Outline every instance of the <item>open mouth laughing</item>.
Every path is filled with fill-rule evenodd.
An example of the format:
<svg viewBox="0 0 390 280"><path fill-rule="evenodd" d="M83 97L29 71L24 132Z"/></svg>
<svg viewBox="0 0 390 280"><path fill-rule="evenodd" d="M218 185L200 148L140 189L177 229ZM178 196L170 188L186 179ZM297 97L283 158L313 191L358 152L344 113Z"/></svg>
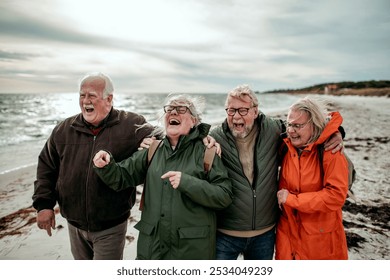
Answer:
<svg viewBox="0 0 390 280"><path fill-rule="evenodd" d="M87 113L91 113L95 110L94 109L93 105L86 105L85 107L84 105L84 109Z"/></svg>
<svg viewBox="0 0 390 280"><path fill-rule="evenodd" d="M233 125L234 129L241 130L244 128L244 123L233 123Z"/></svg>
<svg viewBox="0 0 390 280"><path fill-rule="evenodd" d="M169 120L169 125L173 125L176 126L181 124L181 123L178 119L172 118Z"/></svg>

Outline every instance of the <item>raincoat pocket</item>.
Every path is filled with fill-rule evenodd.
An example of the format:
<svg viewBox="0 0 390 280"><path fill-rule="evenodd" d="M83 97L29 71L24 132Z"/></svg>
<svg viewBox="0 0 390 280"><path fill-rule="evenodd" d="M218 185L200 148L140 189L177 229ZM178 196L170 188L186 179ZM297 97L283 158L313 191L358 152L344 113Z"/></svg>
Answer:
<svg viewBox="0 0 390 280"><path fill-rule="evenodd" d="M211 259L214 255L215 247L211 243L212 238L210 238L210 226L199 226L197 227L186 227L178 229L179 239L179 247L180 255L185 259Z"/></svg>
<svg viewBox="0 0 390 280"><path fill-rule="evenodd" d="M137 244L137 259L151 259L152 249L153 239L155 226L146 222L142 220L141 220L133 227L139 230L139 234Z"/></svg>
<svg viewBox="0 0 390 280"><path fill-rule="evenodd" d="M338 228L338 220L337 213L335 212L330 212L326 213L306 214L300 213L300 216L301 224L306 233L310 235L315 234L320 234L333 232L337 230Z"/></svg>
<svg viewBox="0 0 390 280"><path fill-rule="evenodd" d="M340 224L339 219L336 212L329 212L327 213L321 213L311 214L310 219L308 214L301 215L301 225L302 227L299 235L302 241L301 246L302 252L303 253L302 258L314 259L318 260L332 258L337 250L341 243L335 241Z"/></svg>

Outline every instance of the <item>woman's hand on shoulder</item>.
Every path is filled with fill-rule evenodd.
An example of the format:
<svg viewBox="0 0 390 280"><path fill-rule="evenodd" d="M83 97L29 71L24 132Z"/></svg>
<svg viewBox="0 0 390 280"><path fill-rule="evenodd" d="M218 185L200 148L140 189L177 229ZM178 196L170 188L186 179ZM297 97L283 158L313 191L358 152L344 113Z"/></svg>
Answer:
<svg viewBox="0 0 390 280"><path fill-rule="evenodd" d="M154 140L156 140L156 137L152 137L150 138L144 138L140 145L141 146L137 149L139 150L148 149L153 141Z"/></svg>
<svg viewBox="0 0 390 280"><path fill-rule="evenodd" d="M206 148L211 148L215 146L216 148L216 152L220 158L221 156L221 147L219 143L217 142L216 141L212 136L208 135L207 137L203 138L203 143L208 147Z"/></svg>

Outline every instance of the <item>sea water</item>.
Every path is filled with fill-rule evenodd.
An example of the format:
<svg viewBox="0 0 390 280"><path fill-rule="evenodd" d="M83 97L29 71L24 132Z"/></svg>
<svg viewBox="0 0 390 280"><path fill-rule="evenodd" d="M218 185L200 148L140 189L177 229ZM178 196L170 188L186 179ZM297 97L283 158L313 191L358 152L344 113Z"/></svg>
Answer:
<svg viewBox="0 0 390 280"><path fill-rule="evenodd" d="M0 94L0 175L16 169L36 164L39 153L54 127L61 121L66 118L79 113L78 93L57 93L53 94ZM144 116L148 122L159 125L163 125L159 120L167 94L128 94L114 93L114 108L135 112ZM190 96L205 99L202 121L207 123L214 124L222 123L226 116L224 103L227 95L223 93L215 93L213 94L190 94ZM289 105L299 98L298 96L283 94L258 94L260 105L260 110L266 114L277 112L286 112Z"/></svg>

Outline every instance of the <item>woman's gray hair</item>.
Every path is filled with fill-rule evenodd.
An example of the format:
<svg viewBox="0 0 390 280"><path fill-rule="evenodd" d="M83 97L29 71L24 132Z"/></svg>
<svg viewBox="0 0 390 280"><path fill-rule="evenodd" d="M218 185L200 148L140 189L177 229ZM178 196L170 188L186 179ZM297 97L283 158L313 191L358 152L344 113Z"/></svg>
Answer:
<svg viewBox="0 0 390 280"><path fill-rule="evenodd" d="M103 98L107 98L109 95L113 95L114 90L113 83L110 77L107 75L100 72L94 72L86 74L81 80L80 79L79 86L80 90L81 88L86 81L89 81L97 79L103 80L105 83L105 87L103 91Z"/></svg>
<svg viewBox="0 0 390 280"><path fill-rule="evenodd" d="M245 85L240 85L235 88L229 92L227 98L226 97L225 108L228 104L228 101L230 97L233 97L238 98L245 101L245 97L249 97L252 101L252 106L254 107L258 107L259 104L258 99L255 93L248 85L244 84Z"/></svg>
<svg viewBox="0 0 390 280"><path fill-rule="evenodd" d="M307 143L312 143L316 141L319 137L324 129L327 123L327 112L328 104L326 101L307 96L296 102L290 106L289 111L298 111L305 112L309 115L309 119L313 124L313 133L311 137Z"/></svg>
<svg viewBox="0 0 390 280"><path fill-rule="evenodd" d="M200 124L202 120L202 113L205 106L205 99L202 97L193 97L183 94L178 94L172 93L167 96L164 105L183 106L184 106L188 107L191 114L196 120L196 125Z"/></svg>

